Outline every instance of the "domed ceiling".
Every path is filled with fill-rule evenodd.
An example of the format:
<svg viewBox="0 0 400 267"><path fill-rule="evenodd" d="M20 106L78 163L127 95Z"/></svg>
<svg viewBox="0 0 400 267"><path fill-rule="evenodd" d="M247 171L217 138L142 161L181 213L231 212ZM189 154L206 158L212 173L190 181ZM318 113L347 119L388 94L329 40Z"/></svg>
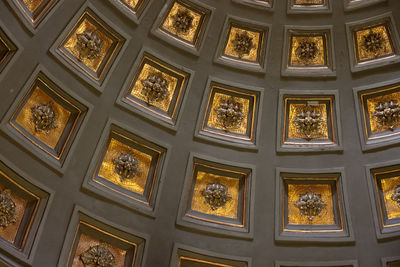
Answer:
<svg viewBox="0 0 400 267"><path fill-rule="evenodd" d="M294 266L391 267L400 266L400 40L400 0L101 0L2 0L0 8L0 266L161 267L165 266L196 267Z"/></svg>

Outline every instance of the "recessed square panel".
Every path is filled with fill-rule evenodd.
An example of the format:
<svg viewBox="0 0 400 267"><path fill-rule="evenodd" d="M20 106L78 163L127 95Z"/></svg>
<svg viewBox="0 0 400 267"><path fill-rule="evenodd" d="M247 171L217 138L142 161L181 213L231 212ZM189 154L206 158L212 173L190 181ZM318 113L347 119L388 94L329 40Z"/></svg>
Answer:
<svg viewBox="0 0 400 267"><path fill-rule="evenodd" d="M330 0L287 0L288 2L288 13L329 13L333 10L331 10L331 5Z"/></svg>
<svg viewBox="0 0 400 267"><path fill-rule="evenodd" d="M123 267L140 266L143 259L143 255L146 239L135 235L132 232L117 226L84 210L80 207L76 207L73 213L59 260L59 266L84 266L92 264L92 262L100 262L105 266L119 266Z"/></svg>
<svg viewBox="0 0 400 267"><path fill-rule="evenodd" d="M175 243L171 260L170 266L189 267L244 267L251 266L251 259L247 258L227 255L221 254L192 247L180 244Z"/></svg>
<svg viewBox="0 0 400 267"><path fill-rule="evenodd" d="M20 176L9 167L9 163L4 163L1 156L0 161L0 205L1 209L0 222L0 247L19 259L28 263L32 261L32 256L33 244L38 242L36 235L40 235L39 230L40 221L44 220L44 214L48 209L50 202L50 193L41 188L37 185L34 185L28 178Z"/></svg>
<svg viewBox="0 0 400 267"><path fill-rule="evenodd" d="M346 24L348 39L348 44L350 51L350 61L353 73L362 70L387 65L400 61L399 50L399 37L391 13L382 14L382 15L359 21Z"/></svg>
<svg viewBox="0 0 400 267"><path fill-rule="evenodd" d="M17 100L9 111L2 123L3 128L10 132L11 136L23 145L32 148L33 152L47 163L54 166L58 169L62 170L69 151L88 110L87 106L82 104L64 91L44 72L43 68L38 67L22 90Z"/></svg>
<svg viewBox="0 0 400 267"><path fill-rule="evenodd" d="M170 43L198 56L201 47L204 40L205 34L210 22L213 8L196 1L180 0L169 0L166 4L161 12L161 15L154 24L152 32L157 36Z"/></svg>
<svg viewBox="0 0 400 267"><path fill-rule="evenodd" d="M334 76L336 75L334 62L332 34L332 26L325 26L311 27L305 26L301 27L291 26L285 26L286 33L285 46L282 65L282 76Z"/></svg>
<svg viewBox="0 0 400 267"><path fill-rule="evenodd" d="M233 2L238 3L256 8L263 9L272 10L273 8L273 0L232 0Z"/></svg>
<svg viewBox="0 0 400 267"><path fill-rule="evenodd" d="M367 7L375 4L380 3L386 2L386 0L344 0L344 2L345 10L348 11L355 10L361 8Z"/></svg>
<svg viewBox="0 0 400 267"><path fill-rule="evenodd" d="M396 256L392 257L382 258L382 267L400 267L400 258L399 256Z"/></svg>
<svg viewBox="0 0 400 267"><path fill-rule="evenodd" d="M400 165L395 162L390 163L371 166L368 166L368 170L371 198L374 209L375 220L378 238L382 238L396 236L400 235Z"/></svg>
<svg viewBox="0 0 400 267"><path fill-rule="evenodd" d="M16 45L14 43L7 35L3 30L4 29L0 28L0 75L4 69L16 53L18 49Z"/></svg>
<svg viewBox="0 0 400 267"><path fill-rule="evenodd" d="M90 5L84 7L70 23L51 49L52 53L65 64L69 68L85 79L89 83L93 85L98 90L102 91L103 87L103 83L106 77L119 54L126 40L120 33L112 28L110 22L105 22L97 12Z"/></svg>
<svg viewBox="0 0 400 267"><path fill-rule="evenodd" d="M400 142L400 81L395 80L377 84L373 84L365 87L355 88L354 93L356 104L359 123L361 142L364 150L372 149L377 147L386 146L391 144Z"/></svg>
<svg viewBox="0 0 400 267"><path fill-rule="evenodd" d="M83 187L88 189L130 208L134 208L149 214L153 214L159 184L166 156L167 149L156 144L138 135L131 132L124 127L109 121L105 128L89 170L84 182Z"/></svg>
<svg viewBox="0 0 400 267"><path fill-rule="evenodd" d="M279 193L277 198L276 213L276 240L283 241L300 241L337 242L339 241L348 242L353 240L351 227L348 221L348 211L343 188L343 172L339 168L337 172L331 171L326 172L314 170L308 172L304 171L292 172L288 169L277 169L277 189Z"/></svg>
<svg viewBox="0 0 400 267"><path fill-rule="evenodd" d="M203 102L197 126L196 136L202 138L222 143L226 143L235 146L241 146L251 148L256 148L259 114L262 89L253 87L248 89L244 86L231 84L215 79L210 79L208 83L208 87L203 97Z"/></svg>
<svg viewBox="0 0 400 267"><path fill-rule="evenodd" d="M172 65L161 59L143 50L139 56L123 88L117 101L118 104L134 112L137 112L172 129L176 129L180 110L183 105L183 101L192 76L192 72L180 66Z"/></svg>
<svg viewBox="0 0 400 267"><path fill-rule="evenodd" d="M270 26L251 21L244 20L236 17L228 16L225 22L223 33L219 42L219 47L215 56L215 62L223 64L228 66L252 71L261 72L265 71L266 65L266 55L267 43L269 40L269 36Z"/></svg>
<svg viewBox="0 0 400 267"><path fill-rule="evenodd" d="M202 229L203 227L207 231L222 233L226 231L238 232L238 235L248 236L250 231L250 224L249 212L252 190L252 179L253 171L249 168L226 165L221 163L206 160L192 155L189 160L189 164L185 184L185 188L182 194L180 209L178 217L178 223L185 226Z"/></svg>
<svg viewBox="0 0 400 267"><path fill-rule="evenodd" d="M49 13L56 5L60 0L8 0L10 5L26 27L33 32L36 32L39 26Z"/></svg>
<svg viewBox="0 0 400 267"><path fill-rule="evenodd" d="M277 151L294 151L341 150L340 130L337 118L339 117L338 114L337 91L314 91L315 94L311 95L307 92L302 92L298 90L281 90L280 94L278 126L278 135L279 139Z"/></svg>
<svg viewBox="0 0 400 267"><path fill-rule="evenodd" d="M125 14L125 15L136 23L139 23L142 17L149 6L151 4L152 0L111 0L110 2Z"/></svg>

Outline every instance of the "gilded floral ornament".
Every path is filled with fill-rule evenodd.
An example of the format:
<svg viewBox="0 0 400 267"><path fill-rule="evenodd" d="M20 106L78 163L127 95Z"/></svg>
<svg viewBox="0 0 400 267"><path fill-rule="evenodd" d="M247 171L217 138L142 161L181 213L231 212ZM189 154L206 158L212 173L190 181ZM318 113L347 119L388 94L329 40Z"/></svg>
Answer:
<svg viewBox="0 0 400 267"><path fill-rule="evenodd" d="M400 208L400 185L396 187L393 194L392 193L391 199L396 202L397 202L398 207Z"/></svg>
<svg viewBox="0 0 400 267"><path fill-rule="evenodd" d="M209 204L212 210L217 210L219 207L223 207L228 201L232 199L228 192L228 188L224 185L220 184L219 180L215 182L217 183L207 184L206 188L202 190L202 195L203 195L205 199L205 203Z"/></svg>
<svg viewBox="0 0 400 267"><path fill-rule="evenodd" d="M256 47L255 46L253 42L253 38L249 36L247 32L243 32L245 33L236 33L235 38L232 42L234 51L237 53L238 53L240 59L243 55L249 55L252 49Z"/></svg>
<svg viewBox="0 0 400 267"><path fill-rule="evenodd" d="M180 9L173 17L172 15L173 22L173 26L177 33L186 33L193 27L193 23L194 17L190 14L188 10L184 10Z"/></svg>
<svg viewBox="0 0 400 267"><path fill-rule="evenodd" d="M107 249L105 244L101 244L99 245L91 246L91 247L80 255L80 258L83 263L85 267L114 267L115 265L115 260L113 254Z"/></svg>
<svg viewBox="0 0 400 267"><path fill-rule="evenodd" d="M315 216L321 216L321 212L322 210L326 205L327 204L322 201L320 194L316 194L312 192L308 192L304 194L300 194L299 200L295 203L295 207L299 208L301 214L308 217L308 218L311 222Z"/></svg>
<svg viewBox="0 0 400 267"><path fill-rule="evenodd" d="M319 49L317 43L312 41L302 41L300 42L299 42L298 46L295 51L295 53L299 59L303 61L304 64L311 64L313 60L317 57L319 53Z"/></svg>
<svg viewBox="0 0 400 267"><path fill-rule="evenodd" d="M117 159L116 157L113 161L114 165L114 172L118 174L119 175L121 180L123 181L127 179L132 179L140 172L138 164L139 163L137 159L131 154L127 154L121 153Z"/></svg>
<svg viewBox="0 0 400 267"><path fill-rule="evenodd" d="M319 131L323 120L321 117L321 114L311 109L307 109L296 114L296 118L293 121L297 127L299 131L306 135L306 140L311 140L312 138L312 134Z"/></svg>
<svg viewBox="0 0 400 267"><path fill-rule="evenodd" d="M82 59L87 59L92 60L101 56L102 52L103 41L100 38L94 31L85 30L83 33L77 34L77 42L75 46L75 49L77 49L79 53L79 58Z"/></svg>
<svg viewBox="0 0 400 267"><path fill-rule="evenodd" d="M35 127L35 131L38 132L43 131L48 132L52 129L57 128L56 118L57 118L56 114L54 111L52 103L48 103L50 104L40 104L31 108L31 114L32 112L31 121L34 123Z"/></svg>
<svg viewBox="0 0 400 267"><path fill-rule="evenodd" d="M382 102L375 106L375 110L372 115L373 117L377 118L378 122L383 126L387 126L392 132L395 128L395 124L400 121L400 106L399 106L397 101L395 100L391 100L386 102Z"/></svg>
<svg viewBox="0 0 400 267"><path fill-rule="evenodd" d="M378 32L372 32L372 31L367 35L363 36L363 40L362 45L366 50L367 51L374 54L376 58L382 51L385 52L386 50L384 43L385 45L385 40L382 34Z"/></svg>
<svg viewBox="0 0 400 267"><path fill-rule="evenodd" d="M4 189L0 194L0 226L2 227L6 227L10 224L16 222L16 209L15 211L16 206L12 199L11 198L11 191L8 189Z"/></svg>
<svg viewBox="0 0 400 267"><path fill-rule="evenodd" d="M242 121L245 117L245 115L243 112L243 104L239 103L240 102L235 101L233 97L231 97L226 100L222 100L219 106L215 108L215 110L217 114L217 118L218 122L222 124L225 129L234 128L235 128L239 127Z"/></svg>
<svg viewBox="0 0 400 267"><path fill-rule="evenodd" d="M149 104L152 102L160 102L162 101L169 96L168 83L168 82L163 76L161 72L156 72L158 73L152 73L147 76L147 78L141 81L143 87L140 93L146 97L147 97L147 103Z"/></svg>

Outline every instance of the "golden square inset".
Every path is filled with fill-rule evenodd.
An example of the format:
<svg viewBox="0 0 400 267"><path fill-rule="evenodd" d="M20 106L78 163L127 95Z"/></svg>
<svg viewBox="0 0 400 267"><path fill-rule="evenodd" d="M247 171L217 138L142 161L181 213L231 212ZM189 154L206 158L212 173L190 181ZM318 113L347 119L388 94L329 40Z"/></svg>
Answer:
<svg viewBox="0 0 400 267"><path fill-rule="evenodd" d="M15 205L16 222L10 224L6 227L1 227L0 230L0 237L6 240L11 243L14 243L22 221L27 205L27 201L21 197L17 196L11 189L11 193L10 197L11 199L15 204ZM2 185L0 183L0 190L2 191L9 188L6 188ZM0 170L0 174L2 174L3 176L3 174Z"/></svg>
<svg viewBox="0 0 400 267"><path fill-rule="evenodd" d="M144 1L134 0L118 0L123 3L124 3L128 6L133 10L137 10L137 6L141 3L139 2L143 2Z"/></svg>
<svg viewBox="0 0 400 267"><path fill-rule="evenodd" d="M242 60L250 61L255 62L259 62L261 57L261 52L262 46L264 39L264 34L263 32L246 29L238 27L231 25L229 31L228 35L228 39L224 48L223 54L227 56ZM235 50L234 41L236 39L236 35L242 35L245 34L252 40L252 45L248 54L241 54Z"/></svg>
<svg viewBox="0 0 400 267"><path fill-rule="evenodd" d="M331 186L328 184L288 184L288 190L287 194L288 202L288 223L294 225L331 225L335 224L335 216L333 204ZM307 216L301 214L299 208L295 204L299 199L300 195L308 192L312 192L316 194L320 194L322 200L326 205L321 212L321 216L315 216L313 220L309 220Z"/></svg>
<svg viewBox="0 0 400 267"><path fill-rule="evenodd" d="M388 57L394 54L394 49L391 38L391 32L390 28L388 24L380 24L382 25L373 26L359 30L354 31L355 44L355 48L356 62L368 61L384 57ZM375 52L367 50L364 44L367 36L372 33L381 36L382 43L382 47Z"/></svg>
<svg viewBox="0 0 400 267"><path fill-rule="evenodd" d="M193 179L195 183L191 203L191 210L211 215L232 218L238 218L238 210L240 190L240 181L237 177L233 177L218 175L204 171L198 171ZM232 198L223 206L215 210L213 210L209 204L205 202L205 198L202 194L202 190L206 189L207 184L212 184L218 182L228 188L228 193Z"/></svg>
<svg viewBox="0 0 400 267"><path fill-rule="evenodd" d="M381 125L376 117L373 116L374 113L377 105L379 105L379 103L382 103L394 100L398 103L400 103L400 92L395 92L386 95L373 97L367 99L367 108L369 116L369 121L370 127L372 134L374 134L384 132L389 130L389 126ZM399 128L400 128L400 120L393 125L394 129Z"/></svg>
<svg viewBox="0 0 400 267"><path fill-rule="evenodd" d="M133 86L130 90L130 94L134 97L144 102L148 101L146 96L141 93L143 88L142 81L146 79L149 75L154 74L161 73L163 77L168 83L168 87L169 95L163 100L159 102L155 101L151 102L151 106L153 106L165 112L168 112L173 98L175 94L175 90L179 90L181 88L177 88L178 82L177 78L168 74L157 68L147 63L145 63L140 71L139 75Z"/></svg>
<svg viewBox="0 0 400 267"><path fill-rule="evenodd" d="M186 5L178 1L175 1L167 16L163 22L162 21L161 29L174 36L176 36L181 39L185 42L191 44L192 46L196 46L198 42L205 14L193 9ZM180 12L186 12L193 18L192 20L191 27L186 31L179 31L174 27L174 23L175 19L173 18Z"/></svg>
<svg viewBox="0 0 400 267"><path fill-rule="evenodd" d="M16 119L16 123L18 124L33 136L39 140L52 149L55 149L59 141L70 118L71 112L66 109L58 103L38 86L36 86L31 95L22 108L18 115ZM53 105L53 109L56 116L56 122L57 126L55 129L51 129L48 133L45 131L36 132L35 128L35 124L31 121L32 113L31 109L35 106L45 104L45 105L49 104L49 103Z"/></svg>
<svg viewBox="0 0 400 267"><path fill-rule="evenodd" d="M248 131L248 115L252 107L250 107L250 103L249 99L240 97L233 96L229 94L221 93L215 93L213 98L209 115L206 126L209 127L233 133L245 135ZM240 127L225 129L222 123L218 121L217 117L218 117L216 110L222 102L232 98L236 102L242 104L243 109L242 111L245 115L239 126Z"/></svg>
<svg viewBox="0 0 400 267"><path fill-rule="evenodd" d="M142 195L144 194L148 179L152 179L149 176L149 171L153 160L152 156L143 152L133 148L119 141L114 138L111 138L110 142L98 173L98 177L99 176L115 184L133 192ZM132 154L138 161L138 165L140 173L136 175L133 179L128 179L122 180L118 174L114 172L115 166L113 162L114 159L118 158L121 153L128 154Z"/></svg>
<svg viewBox="0 0 400 267"><path fill-rule="evenodd" d="M77 24L72 33L69 34L66 41L61 45L79 62L80 62L88 68L93 72L96 73L100 72L100 68L105 62L109 56L112 46L115 46L114 41L105 34L106 31L92 16L86 11ZM78 42L78 35L84 33L85 31L92 32L96 34L102 42L101 52L99 56L93 59L81 58L78 50L76 46Z"/></svg>
<svg viewBox="0 0 400 267"><path fill-rule="evenodd" d="M72 261L72 265L70 266L84 266L82 260L80 259L80 255L85 252L93 246L99 245L102 244L111 252L114 257L115 262L115 266L125 266L125 260L127 252L127 251L111 245L84 233L79 234L79 238L76 250Z"/></svg>
<svg viewBox="0 0 400 267"><path fill-rule="evenodd" d="M307 138L306 134L300 131L294 121L298 114L310 108L314 111L319 113L321 116L319 117L323 120L320 127L319 131L313 131L311 134L311 139L329 139L328 126L328 121L327 108L330 108L325 104L321 104L316 101L316 103L311 105L307 104L303 104L289 103L288 129L288 139L305 139Z"/></svg>
<svg viewBox="0 0 400 267"><path fill-rule="evenodd" d="M32 14L36 13L35 12L42 3L46 1L44 0L22 0L22 1L25 6L29 11ZM16 0L19 1L21 0Z"/></svg>
<svg viewBox="0 0 400 267"><path fill-rule="evenodd" d="M392 177L386 178L380 180L382 188L382 192L384 201L385 208L388 219L391 219L400 218L400 207L397 202L393 201L391 198L393 194L396 187L400 186L400 176L396 176Z"/></svg>
<svg viewBox="0 0 400 267"><path fill-rule="evenodd" d="M288 59L290 59L288 63L289 67L313 67L328 66L327 38L326 34L292 34L290 37L289 55ZM301 58L298 53L299 46L303 43L311 43L315 44L316 50L317 51L315 56L309 60L305 60Z"/></svg>

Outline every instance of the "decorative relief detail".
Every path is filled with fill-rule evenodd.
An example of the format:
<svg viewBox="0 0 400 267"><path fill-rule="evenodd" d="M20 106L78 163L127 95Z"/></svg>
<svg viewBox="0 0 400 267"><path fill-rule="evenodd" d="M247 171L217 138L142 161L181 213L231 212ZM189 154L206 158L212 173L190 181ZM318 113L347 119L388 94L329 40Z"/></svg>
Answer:
<svg viewBox="0 0 400 267"><path fill-rule="evenodd" d="M0 194L0 226L3 227L7 227L9 224L14 223L17 221L16 209L16 205L15 204L11 198L11 191L8 189L4 189Z"/></svg>
<svg viewBox="0 0 400 267"><path fill-rule="evenodd" d="M173 26L177 33L187 33L193 26L193 22L194 18L187 9L178 9L177 13L172 16L173 20Z"/></svg>
<svg viewBox="0 0 400 267"><path fill-rule="evenodd" d="M310 108L306 108L306 109L296 114L296 118L293 121L297 127L299 131L303 133L306 137L304 138L307 140L311 140L313 134L318 134L321 130L321 125L324 121L321 117L320 113Z"/></svg>
<svg viewBox="0 0 400 267"><path fill-rule="evenodd" d="M31 108L32 115L31 120L34 123L35 127L35 131L38 132L44 131L47 133L52 129L57 128L57 116L53 108L53 103L48 103L50 104L40 104Z"/></svg>
<svg viewBox="0 0 400 267"><path fill-rule="evenodd" d="M249 55L252 49L256 48L256 46L253 42L253 39L246 31L242 33L237 33L235 34L235 38L232 42L234 49L234 51L238 54L239 58L242 58L244 54L245 55Z"/></svg>
<svg viewBox="0 0 400 267"><path fill-rule="evenodd" d="M98 58L102 56L102 50L103 42L95 31L87 30L86 30L81 33L77 34L77 41L75 47L78 50L80 59L87 59L92 60L96 58Z"/></svg>
<svg viewBox="0 0 400 267"><path fill-rule="evenodd" d="M220 102L218 107L215 108L215 112L217 113L217 121L221 123L225 129L233 128L237 128L240 127L245 115L243 111L243 104L234 100L233 96Z"/></svg>
<svg viewBox="0 0 400 267"><path fill-rule="evenodd" d="M143 86L141 93L143 95L147 98L147 103L151 105L151 102L160 102L166 99L170 94L169 89L169 85L168 81L164 78L162 72L158 72L154 73L149 73L146 79L142 80L141 83Z"/></svg>
<svg viewBox="0 0 400 267"><path fill-rule="evenodd" d="M113 254L106 248L106 244L102 244L98 245L92 246L89 249L80 255L80 258L83 263L85 267L115 267L115 260Z"/></svg>
<svg viewBox="0 0 400 267"><path fill-rule="evenodd" d="M202 195L203 195L205 199L205 203L209 204L212 210L216 210L220 207L224 207L226 203L232 199L231 195L228 193L228 189L225 185L221 184L219 180L215 181L217 182L211 184L207 184L206 188L202 190Z"/></svg>
<svg viewBox="0 0 400 267"><path fill-rule="evenodd" d="M400 107L397 102L396 100L389 100L391 101L384 102L380 102L379 104L375 106L375 110L372 114L373 117L377 118L378 121L380 125L386 127L392 131L394 130L396 126L400 119Z"/></svg>
<svg viewBox="0 0 400 267"><path fill-rule="evenodd" d="M381 54L386 52L385 40L381 32L372 32L372 31L367 35L363 36L363 40L362 44L366 50L368 52L374 54L376 58L377 57Z"/></svg>
<svg viewBox="0 0 400 267"><path fill-rule="evenodd" d="M127 179L133 179L136 175L140 173L139 164L138 160L133 156L135 155L129 154L121 153L118 158L114 158L113 162L115 166L114 172L118 174L119 175L121 180L123 181Z"/></svg>
<svg viewBox="0 0 400 267"><path fill-rule="evenodd" d="M400 185L398 185L394 190L394 192L391 197L391 198L395 203L396 201L398 206L400 209Z"/></svg>
<svg viewBox="0 0 400 267"><path fill-rule="evenodd" d="M313 220L315 216L321 216L321 213L322 209L326 207L326 203L322 202L321 194L316 194L310 191L308 192L300 195L299 199L295 204L295 206L299 209L301 214L305 216L311 221Z"/></svg>
<svg viewBox="0 0 400 267"><path fill-rule="evenodd" d="M305 40L306 41L301 41L295 51L296 56L302 60L304 65L309 65L313 64L314 59L318 56L320 52L317 43L313 41L309 41Z"/></svg>

